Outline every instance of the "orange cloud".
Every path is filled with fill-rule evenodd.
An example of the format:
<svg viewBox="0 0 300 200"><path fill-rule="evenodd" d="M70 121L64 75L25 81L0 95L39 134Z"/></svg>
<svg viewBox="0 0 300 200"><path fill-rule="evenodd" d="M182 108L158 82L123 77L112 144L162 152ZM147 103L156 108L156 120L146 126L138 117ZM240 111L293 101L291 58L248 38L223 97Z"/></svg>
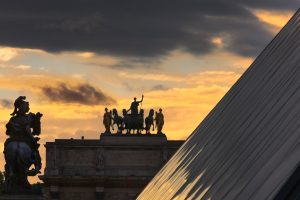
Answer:
<svg viewBox="0 0 300 200"><path fill-rule="evenodd" d="M5 62L9 61L14 58L18 55L18 53L17 49L8 47L0 47L0 61L4 61Z"/></svg>
<svg viewBox="0 0 300 200"><path fill-rule="evenodd" d="M222 47L223 45L223 39L220 37L215 37L212 39L212 43L218 46Z"/></svg>
<svg viewBox="0 0 300 200"><path fill-rule="evenodd" d="M76 55L82 58L87 59L94 57L96 55L92 52L81 52L83 53L79 53Z"/></svg>
<svg viewBox="0 0 300 200"><path fill-rule="evenodd" d="M277 33L288 21L292 16L293 14L293 12L287 12L289 11L284 12L280 11L259 10L253 10L254 15L259 18L260 21L267 23L274 26L276 26L271 29L274 33Z"/></svg>

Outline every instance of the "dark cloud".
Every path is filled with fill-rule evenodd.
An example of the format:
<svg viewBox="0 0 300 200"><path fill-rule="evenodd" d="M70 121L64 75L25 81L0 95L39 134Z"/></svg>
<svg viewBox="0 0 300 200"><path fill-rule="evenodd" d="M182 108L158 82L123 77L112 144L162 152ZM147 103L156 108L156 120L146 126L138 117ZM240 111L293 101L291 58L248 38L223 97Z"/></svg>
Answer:
<svg viewBox="0 0 300 200"><path fill-rule="evenodd" d="M156 84L158 85L154 85L151 89L153 91L162 90L166 90L170 89L170 88L162 84Z"/></svg>
<svg viewBox="0 0 300 200"><path fill-rule="evenodd" d="M123 68L132 69L143 68L147 68L158 69L159 64L160 64L163 59L163 58L161 55L160 58L155 59L147 57L148 58L142 57L144 58L137 58L129 57L120 59L116 64L108 64L106 65L101 62L97 61L82 62L82 64L93 66L97 66L106 67L117 70L122 70Z"/></svg>
<svg viewBox="0 0 300 200"><path fill-rule="evenodd" d="M49 100L53 102L74 103L76 103L88 105L106 105L115 104L116 102L114 99L106 95L100 90L88 84L82 84L75 87L73 86L69 86L64 83L61 83L55 87L43 87L42 90L43 95Z"/></svg>
<svg viewBox="0 0 300 200"><path fill-rule="evenodd" d="M150 85L146 87L142 87L139 85L134 84L126 82L123 82L123 86L129 91L133 92L150 91L161 91L171 89L163 84L160 84Z"/></svg>
<svg viewBox="0 0 300 200"><path fill-rule="evenodd" d="M291 10L295 11L299 8L300 2L299 0L258 0L230 0L227 2L237 3L244 6L252 8L262 9L277 10Z"/></svg>
<svg viewBox="0 0 300 200"><path fill-rule="evenodd" d="M146 68L150 68L155 69L160 63L163 58L162 58L163 56L161 54L160 59L154 59L147 57L146 59L145 57L141 58L123 58L119 63L109 66L109 67L117 70L121 70L122 68L133 69L142 68L140 67Z"/></svg>
<svg viewBox="0 0 300 200"><path fill-rule="evenodd" d="M293 10L299 6L299 0L195 0L188 0L184 1L174 0L151 0L147 1L133 0L128 1L120 0L105 1L101 0L85 0L61 1L56 0L48 1L29 0L23 1L10 0L1 2L0 13L0 45L31 48L37 48L52 52L69 51L91 51L102 54L126 57L151 58L166 55L173 50L180 49L195 54L203 54L208 53L216 47L212 42L213 37L219 36L224 38L227 50L246 56L254 56L261 50L273 36L260 21L250 12L250 8L261 9Z"/></svg>
<svg viewBox="0 0 300 200"><path fill-rule="evenodd" d="M10 100L4 99L0 99L0 106L4 108L13 108L13 102Z"/></svg>

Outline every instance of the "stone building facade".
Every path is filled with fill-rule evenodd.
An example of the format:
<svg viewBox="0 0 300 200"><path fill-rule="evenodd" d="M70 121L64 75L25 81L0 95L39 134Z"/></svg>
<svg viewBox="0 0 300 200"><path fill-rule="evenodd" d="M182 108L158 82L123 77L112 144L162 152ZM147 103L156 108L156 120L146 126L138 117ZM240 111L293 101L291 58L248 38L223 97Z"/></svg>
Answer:
<svg viewBox="0 0 300 200"><path fill-rule="evenodd" d="M59 139L54 142L47 142L45 146L46 148L46 165L44 175L40 177L45 182L44 192L47 199L56 200L134 200L147 184L171 157L183 143L185 141L168 141L165 135L122 135L102 134L100 140L70 139Z"/></svg>

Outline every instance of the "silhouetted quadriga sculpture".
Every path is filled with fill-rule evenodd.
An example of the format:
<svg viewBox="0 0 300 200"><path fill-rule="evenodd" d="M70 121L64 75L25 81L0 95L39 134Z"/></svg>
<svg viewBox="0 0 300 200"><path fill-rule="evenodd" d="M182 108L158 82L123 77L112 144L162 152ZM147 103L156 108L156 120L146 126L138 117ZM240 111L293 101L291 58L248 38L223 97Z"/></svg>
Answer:
<svg viewBox="0 0 300 200"><path fill-rule="evenodd" d="M6 126L6 134L10 137L6 139L4 146L4 155L6 163L5 166L5 187L4 192L13 194L22 193L30 193L31 187L27 179L28 176L34 176L41 172L40 171L42 166L41 162L41 158L38 150L40 145L38 142L40 138L35 136L40 135L41 131L41 125L40 121L42 114L38 112L37 114L32 113L28 113L30 109L29 106L29 102L25 101L26 97L25 96L21 96L15 100L14 106L15 108L13 113L11 114L12 116ZM31 169L30 169L32 165L35 166Z"/></svg>
<svg viewBox="0 0 300 200"><path fill-rule="evenodd" d="M151 126L153 131L154 131L155 125L154 126L154 121L156 121L157 132L158 134L162 134L162 130L164 122L164 118L160 107L159 112L155 112L154 109L150 109L149 114L145 119L144 116L144 110L142 109L138 109L139 105L143 102L144 97L142 94L142 99L138 102L136 97L134 100L131 104L130 108L128 110L124 109L123 108L122 113L123 117L119 115L117 109L113 109L112 111L108 112L108 109L106 108L103 122L106 129L105 133L107 134L111 134L110 127L110 125L113 131L113 125L117 124L117 134L122 134L124 129L126 132L126 134L131 134L132 132L137 134L141 134L144 129L146 134L150 134L151 128ZM156 113L156 117L154 119L154 113ZM145 121L145 125L144 127L144 123Z"/></svg>

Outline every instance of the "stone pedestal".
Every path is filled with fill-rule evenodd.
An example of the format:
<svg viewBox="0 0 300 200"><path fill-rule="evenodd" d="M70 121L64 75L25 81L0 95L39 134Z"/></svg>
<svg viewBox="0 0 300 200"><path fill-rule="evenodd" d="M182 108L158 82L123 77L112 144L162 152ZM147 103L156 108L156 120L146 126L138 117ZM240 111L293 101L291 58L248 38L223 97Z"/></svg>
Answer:
<svg viewBox="0 0 300 200"><path fill-rule="evenodd" d="M101 134L100 139L95 140L79 139L61 139L46 143L46 166L44 175L39 177L44 181L44 194L47 200L134 200L152 178L163 166L183 143L185 141L178 141L168 140L164 134L140 134L142 135L134 134L130 135L120 134Z"/></svg>
<svg viewBox="0 0 300 200"><path fill-rule="evenodd" d="M0 195L0 200L44 200L43 196L39 195Z"/></svg>

